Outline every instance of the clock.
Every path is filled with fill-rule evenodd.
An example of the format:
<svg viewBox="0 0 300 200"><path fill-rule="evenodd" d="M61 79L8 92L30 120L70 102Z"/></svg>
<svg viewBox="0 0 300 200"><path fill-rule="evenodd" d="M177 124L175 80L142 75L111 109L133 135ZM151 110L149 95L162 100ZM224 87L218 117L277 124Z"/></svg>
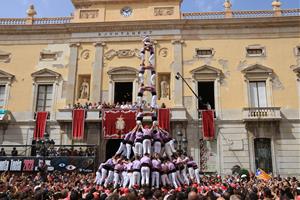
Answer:
<svg viewBox="0 0 300 200"><path fill-rule="evenodd" d="M121 9L120 12L122 16L127 17L131 16L132 14L132 8L128 7L125 7Z"/></svg>

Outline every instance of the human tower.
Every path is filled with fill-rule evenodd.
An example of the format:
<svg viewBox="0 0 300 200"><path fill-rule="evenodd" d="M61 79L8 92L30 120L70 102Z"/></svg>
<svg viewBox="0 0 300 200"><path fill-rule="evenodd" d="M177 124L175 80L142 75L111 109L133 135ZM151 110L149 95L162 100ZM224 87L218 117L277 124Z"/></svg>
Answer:
<svg viewBox="0 0 300 200"><path fill-rule="evenodd" d="M114 156L103 163L99 167L96 178L96 183L101 186L119 188L117 187L129 188L142 186L159 188L160 186L177 188L184 185L189 185L195 182L200 183L199 169L195 161L185 153L176 150L174 146L174 140L168 132L158 126L157 117L157 98L156 85L155 54L152 41L148 35L143 40L143 47L141 50L141 61L139 75L139 90L137 99L138 105L138 110L135 128L126 134L118 150ZM144 112L145 101L143 99L145 92L149 92L152 96L150 104L151 108L150 112ZM143 126L143 118L150 115L152 119L152 127ZM145 80L145 73L148 69L151 73L150 79L147 86ZM148 62L146 66L146 59Z"/></svg>

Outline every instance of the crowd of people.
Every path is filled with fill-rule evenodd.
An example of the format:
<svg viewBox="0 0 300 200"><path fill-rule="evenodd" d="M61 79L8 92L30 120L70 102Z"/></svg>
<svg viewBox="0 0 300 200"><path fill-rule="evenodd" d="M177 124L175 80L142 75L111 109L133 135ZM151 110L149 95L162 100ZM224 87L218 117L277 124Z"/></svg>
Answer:
<svg viewBox="0 0 300 200"><path fill-rule="evenodd" d="M194 183L174 189L168 186L157 188L141 187L135 186L131 188L125 188L103 187L96 184L94 174L66 173L55 172L47 174L45 180L40 173L27 175L23 174L18 175L7 173L1 174L0 185L0 200L13 199L17 199L28 200L33 199L37 200L48 199L79 200L137 200L141 199L146 200L225 200L245 200L272 199L288 200L293 199L300 200L300 183L295 177L287 178L275 177L268 181L263 181L256 178L251 173L248 177L234 176L227 176L223 177L216 175L206 176L202 175L200 184Z"/></svg>
<svg viewBox="0 0 300 200"><path fill-rule="evenodd" d="M99 109L97 110L106 109L125 109L123 110L132 109L137 109L140 107L137 102L132 102L134 103L128 102L123 102L121 103L117 102L116 104L112 104L104 102L103 103L99 102L97 103L87 102L84 104L82 104L78 102L79 103L77 103L73 105L69 104L66 108L67 109L84 109L88 110ZM143 102L143 108L150 108L151 106L144 101ZM161 108L166 108L166 106L163 102L160 107Z"/></svg>
<svg viewBox="0 0 300 200"><path fill-rule="evenodd" d="M72 147L68 148L64 147L59 147L51 146L48 148L36 148L34 145L33 147L35 148L31 148L31 156L41 157L44 156L54 157L59 156L95 156L96 154L96 149L92 147L88 147L84 149L82 147L76 148ZM2 147L0 151L0 156L10 156L14 157L21 156L23 156L18 153L18 150L14 146L10 154L7 153L5 149L5 148Z"/></svg>

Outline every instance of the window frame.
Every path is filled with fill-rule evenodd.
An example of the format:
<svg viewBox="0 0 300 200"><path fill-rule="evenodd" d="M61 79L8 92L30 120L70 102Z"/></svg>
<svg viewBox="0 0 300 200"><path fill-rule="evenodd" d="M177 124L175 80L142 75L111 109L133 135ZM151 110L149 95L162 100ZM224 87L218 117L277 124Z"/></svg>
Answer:
<svg viewBox="0 0 300 200"><path fill-rule="evenodd" d="M197 58L207 58L214 57L215 53L215 52L214 48L196 48L195 51L196 55L194 56ZM213 54L202 55L198 54L198 51L211 51L212 53Z"/></svg>
<svg viewBox="0 0 300 200"><path fill-rule="evenodd" d="M259 45L250 45L245 48L246 52L246 57L265 57L266 55L266 47ZM249 54L248 50L256 50L258 49L262 50L262 53L260 54Z"/></svg>
<svg viewBox="0 0 300 200"><path fill-rule="evenodd" d="M266 81L249 81L249 93L250 97L249 98L251 107L256 108L261 108L268 107L267 94L267 92ZM261 104L259 92L259 86L258 84L260 83L264 83L264 90L265 100L266 106L262 106L259 104ZM252 96L251 89L251 83L255 83L256 95L258 106L252 104L256 104L253 102L252 101L254 97Z"/></svg>
<svg viewBox="0 0 300 200"><path fill-rule="evenodd" d="M272 69L258 64L257 64L246 67L242 72L244 75L245 84L244 84L246 101L245 103L246 107L252 108L251 107L251 101L250 86L250 82L265 82L266 84L266 95L267 107L271 107L273 106L272 93L272 78L274 73Z"/></svg>
<svg viewBox="0 0 300 200"><path fill-rule="evenodd" d="M32 104L33 118L37 110L38 90L39 86L42 85L53 85L52 91L52 95L51 108L49 112L49 113L53 112L51 113L55 112L54 108L56 104L58 94L58 88L59 84L61 88L62 85L59 83L63 82L61 80L61 75L58 73L54 71L53 71L46 68L43 69L38 71L31 74L31 75L33 79L33 95L32 100L33 98ZM55 115L51 115L50 118L50 120L54 119Z"/></svg>
<svg viewBox="0 0 300 200"><path fill-rule="evenodd" d="M192 86L194 91L198 92L198 82L214 82L214 90L215 110L214 108L215 113L215 117L217 118L221 115L218 114L221 113L220 100L220 89L222 80L224 77L223 71L219 69L211 66L205 65L202 66L197 68L189 72L192 74ZM191 110L192 116L194 119L198 119L199 115L198 114L198 108L199 109L198 104L198 99L195 97L193 97L192 106L194 108L196 107L197 109L195 109Z"/></svg>
<svg viewBox="0 0 300 200"><path fill-rule="evenodd" d="M53 103L53 95L54 97L53 92L53 84L38 84L37 87L36 103L35 112L39 112L38 107L39 109L39 100L42 100L39 98L40 92L39 94L40 88L40 87L45 86L45 92L43 96L44 96L43 101L43 110L40 111L52 112L51 111L51 110ZM50 97L51 95L51 102L50 111L47 111L46 108L50 106L47 106L48 94L47 96L48 92L47 88L51 86L52 87Z"/></svg>

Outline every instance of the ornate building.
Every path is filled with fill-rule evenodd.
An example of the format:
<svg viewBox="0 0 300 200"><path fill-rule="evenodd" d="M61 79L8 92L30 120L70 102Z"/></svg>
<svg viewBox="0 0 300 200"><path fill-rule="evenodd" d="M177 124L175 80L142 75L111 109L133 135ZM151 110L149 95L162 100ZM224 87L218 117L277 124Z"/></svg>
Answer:
<svg viewBox="0 0 300 200"><path fill-rule="evenodd" d="M72 112L67 106L79 102L99 102L136 101L138 82L139 54L142 36L150 35L155 45L155 60L157 68L157 84L159 103L171 108L171 122L172 134L178 141L202 166L205 171L227 174L235 164L253 170L260 167L276 174L300 176L300 13L299 9L282 10L280 1L272 2L273 10L259 11L233 11L229 0L224 2L225 12L191 13L181 13L180 8L181 0L72 0L75 8L73 17L37 18L33 5L27 12L28 18L17 18L0 19L0 106L3 110L1 116L0 145L26 145L32 142L36 111L44 110L51 112L47 124L47 131L58 145L77 144L97 144L100 162L105 160L105 155L116 142L104 139L101 130L101 119L100 110L87 110L85 139L81 141L72 140L71 133ZM210 106L215 112L215 120L216 136L214 141L202 141L201 114L197 109L203 109L204 104ZM183 80L174 78L178 71L202 100L200 104ZM119 93L124 90L128 94L126 98Z"/></svg>

